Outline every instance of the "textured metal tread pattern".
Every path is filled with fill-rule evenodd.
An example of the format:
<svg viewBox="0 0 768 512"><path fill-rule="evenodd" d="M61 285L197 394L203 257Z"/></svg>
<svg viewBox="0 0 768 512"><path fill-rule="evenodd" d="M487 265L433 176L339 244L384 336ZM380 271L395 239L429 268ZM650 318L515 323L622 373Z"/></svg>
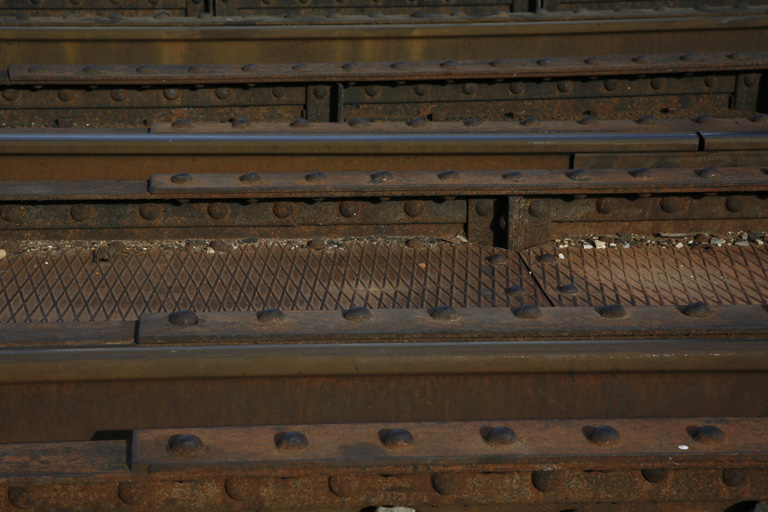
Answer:
<svg viewBox="0 0 768 512"><path fill-rule="evenodd" d="M412 248L399 244L354 242L335 249L316 250L280 244L264 244L211 254L154 249L141 253L116 255L107 262L94 263L92 250L70 249L59 254L36 252L9 257L0 262L0 322L35 322L133 320L144 312L166 312L185 308L200 311L256 311L268 308L291 310L346 309L355 306L374 308L425 308L443 305L462 307L504 306L539 302L536 288L517 254L503 250L445 243ZM521 285L520 295L508 299L506 289ZM487 258L502 253L501 262L490 263Z"/></svg>
<svg viewBox="0 0 768 512"><path fill-rule="evenodd" d="M715 247L710 245L701 245L679 249L650 246L638 246L625 249L587 249L570 247L558 249L549 244L524 251L521 255L531 269L537 283L555 306L598 306L607 304L644 305L680 305L698 301L714 305L758 304L768 302L768 250L763 246L740 247L736 246ZM555 263L542 262L540 256L547 253L556 255Z"/></svg>

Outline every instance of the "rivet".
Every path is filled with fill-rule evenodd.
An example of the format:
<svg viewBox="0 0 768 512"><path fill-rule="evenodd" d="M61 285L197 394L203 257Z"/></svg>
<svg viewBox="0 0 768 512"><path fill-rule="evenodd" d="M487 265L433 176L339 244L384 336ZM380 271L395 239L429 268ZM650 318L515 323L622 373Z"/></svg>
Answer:
<svg viewBox="0 0 768 512"><path fill-rule="evenodd" d="M462 474L448 473L440 473L432 475L432 486L440 495L449 496L455 494L465 487L467 482L466 476Z"/></svg>
<svg viewBox="0 0 768 512"><path fill-rule="evenodd" d="M744 210L746 207L746 197L738 195L734 195L727 198L725 204L727 210L734 213Z"/></svg>
<svg viewBox="0 0 768 512"><path fill-rule="evenodd" d="M36 507L39 501L37 495L29 488L25 486L12 486L8 488L8 497L12 505L18 508L25 509L31 509Z"/></svg>
<svg viewBox="0 0 768 512"><path fill-rule="evenodd" d="M418 249L422 247L423 247L424 243L421 239L417 238L412 238L407 241L405 245L409 248L414 249Z"/></svg>
<svg viewBox="0 0 768 512"><path fill-rule="evenodd" d="M384 183L393 179L392 174L388 171L379 171L370 175L371 181L375 183Z"/></svg>
<svg viewBox="0 0 768 512"><path fill-rule="evenodd" d="M208 215L212 218L218 220L222 219L228 216L230 212L230 208L227 203L219 202L213 202L208 205L207 210Z"/></svg>
<svg viewBox="0 0 768 512"><path fill-rule="evenodd" d="M709 425L696 427L692 437L695 442L706 445L715 445L724 444L726 437L723 431L717 427Z"/></svg>
<svg viewBox="0 0 768 512"><path fill-rule="evenodd" d="M181 172L173 175L170 179L171 182L178 185L185 184L192 182L193 178L191 174L185 172Z"/></svg>
<svg viewBox="0 0 768 512"><path fill-rule="evenodd" d="M716 121L715 120L711 115L706 114L698 116L695 120L695 122L699 124L712 124Z"/></svg>
<svg viewBox="0 0 768 512"><path fill-rule="evenodd" d="M733 487L737 487L742 485L746 482L748 474L746 470L740 469L735 469L729 468L723 470L722 479L726 486Z"/></svg>
<svg viewBox="0 0 768 512"><path fill-rule="evenodd" d="M232 93L232 89L227 87L220 87L216 88L215 93L216 97L223 100L228 98L230 97Z"/></svg>
<svg viewBox="0 0 768 512"><path fill-rule="evenodd" d="M422 10L416 10L412 12L411 17L416 18L424 18L428 15Z"/></svg>
<svg viewBox="0 0 768 512"><path fill-rule="evenodd" d="M140 216L146 220L155 220L161 217L163 213L163 208L161 205L149 203L144 203L139 206L139 212Z"/></svg>
<svg viewBox="0 0 768 512"><path fill-rule="evenodd" d="M298 118L293 121L289 125L293 128L303 128L311 126L311 122L304 118Z"/></svg>
<svg viewBox="0 0 768 512"><path fill-rule="evenodd" d="M579 122L579 124L586 125L592 125L598 122L598 118L595 116L590 115L583 117Z"/></svg>
<svg viewBox="0 0 768 512"><path fill-rule="evenodd" d="M278 436L276 442L276 447L282 451L299 451L307 449L309 446L309 442L307 438L303 433L295 431L286 432Z"/></svg>
<svg viewBox="0 0 768 512"><path fill-rule="evenodd" d="M541 317L542 313L539 307L535 305L529 304L525 304L517 308L512 313L517 317L523 319L536 319Z"/></svg>
<svg viewBox="0 0 768 512"><path fill-rule="evenodd" d="M389 449L401 449L414 445L414 439L412 435L407 429L397 428L388 431L384 436L382 442L385 447Z"/></svg>
<svg viewBox="0 0 768 512"><path fill-rule="evenodd" d="M493 214L493 201L489 199L482 199L475 202L475 210L477 214L483 217L487 217Z"/></svg>
<svg viewBox="0 0 768 512"><path fill-rule="evenodd" d="M757 113L751 118L752 122L759 123L768 123L768 114L762 113Z"/></svg>
<svg viewBox="0 0 768 512"><path fill-rule="evenodd" d="M225 242L222 240L216 239L218 240L212 240L208 245L208 247L212 249L216 252L224 252L229 250L229 245Z"/></svg>
<svg viewBox="0 0 768 512"><path fill-rule="evenodd" d="M599 426L590 432L588 438L591 443L600 446L609 446L618 444L620 441L619 433L612 427L608 426Z"/></svg>
<svg viewBox="0 0 768 512"><path fill-rule="evenodd" d="M603 63L602 59L598 57L590 57L586 59L583 61L587 64L592 65L598 65Z"/></svg>
<svg viewBox="0 0 768 512"><path fill-rule="evenodd" d="M142 503L146 498L146 492L138 485L132 482L121 482L118 486L118 497L125 503L129 505L136 505Z"/></svg>
<svg viewBox="0 0 768 512"><path fill-rule="evenodd" d="M178 118L173 122L171 126L175 129L187 129L191 128L191 123L188 119L184 118Z"/></svg>
<svg viewBox="0 0 768 512"><path fill-rule="evenodd" d="M651 61L650 60L647 56L643 55L642 55L632 58L632 61L639 64L647 64Z"/></svg>
<svg viewBox="0 0 768 512"><path fill-rule="evenodd" d="M680 198L671 196L664 196L660 201L660 206L663 211L668 213L672 213L678 211L682 206L682 202Z"/></svg>
<svg viewBox="0 0 768 512"><path fill-rule="evenodd" d="M364 126L368 124L367 120L363 118L354 118L347 123L351 127L360 127Z"/></svg>
<svg viewBox="0 0 768 512"><path fill-rule="evenodd" d="M555 490L562 486L564 482L564 478L561 472L550 470L544 470L542 471L534 471L531 475L531 480L534 487L541 492L550 492Z"/></svg>
<svg viewBox="0 0 768 512"><path fill-rule="evenodd" d="M657 121L655 117L651 115L644 115L637 120L636 123L640 124L649 125L655 124Z"/></svg>
<svg viewBox="0 0 768 512"><path fill-rule="evenodd" d="M703 178L709 178L707 179L717 178L721 175L717 168L713 167L706 167L695 171L697 175Z"/></svg>
<svg viewBox="0 0 768 512"><path fill-rule="evenodd" d="M8 101L14 101L19 98L20 93L18 89L3 89L2 94L3 98Z"/></svg>
<svg viewBox="0 0 768 512"><path fill-rule="evenodd" d="M743 81L746 86L750 87L756 85L758 81L758 79L756 75L747 75L743 77Z"/></svg>
<svg viewBox="0 0 768 512"><path fill-rule="evenodd" d="M175 311L169 314L168 319L171 324L177 326L185 326L194 325L198 324L199 320L198 315L194 311L186 310L178 310L180 311Z"/></svg>
<svg viewBox="0 0 768 512"><path fill-rule="evenodd" d="M509 61L506 59L496 59L494 60L489 62L489 65L493 67L497 67L504 66L509 64Z"/></svg>
<svg viewBox="0 0 768 512"><path fill-rule="evenodd" d="M521 123L524 126L535 126L540 124L540 120L536 117L530 116L522 120Z"/></svg>
<svg viewBox="0 0 768 512"><path fill-rule="evenodd" d="M423 84L416 84L413 89L415 94L421 96L425 95L427 93L428 87L427 85Z"/></svg>
<svg viewBox="0 0 768 512"><path fill-rule="evenodd" d="M327 86L322 85L318 85L314 87L313 92L315 97L319 99L326 97L329 91Z"/></svg>
<svg viewBox="0 0 768 512"><path fill-rule="evenodd" d="M748 55L744 53L740 52L735 52L728 55L728 58L732 60L741 61L746 60L748 59Z"/></svg>
<svg viewBox="0 0 768 512"><path fill-rule="evenodd" d="M705 77L704 82L705 86L711 88L717 85L717 81L716 77L712 76L709 76Z"/></svg>
<svg viewBox="0 0 768 512"><path fill-rule="evenodd" d="M313 239L307 242L307 247L314 250L318 251L323 250L327 248L327 244L325 240L321 239Z"/></svg>
<svg viewBox="0 0 768 512"><path fill-rule="evenodd" d="M153 72L154 71L152 67L145 65L141 65L136 68L136 72L140 74L149 74Z"/></svg>
<svg viewBox="0 0 768 512"><path fill-rule="evenodd" d="M445 171L438 174L437 176L439 180L444 181L452 182L457 181L461 178L460 174L456 171L450 170L449 171Z"/></svg>
<svg viewBox="0 0 768 512"><path fill-rule="evenodd" d="M322 172L317 171L305 175L305 181L309 183L325 183L327 180L327 175Z"/></svg>
<svg viewBox="0 0 768 512"><path fill-rule="evenodd" d="M241 71L251 73L258 71L258 66L254 64L250 63L241 67Z"/></svg>
<svg viewBox="0 0 768 512"><path fill-rule="evenodd" d="M57 96L59 100L67 102L72 100L74 97L74 93L72 90L68 89L61 89L57 92Z"/></svg>
<svg viewBox="0 0 768 512"><path fill-rule="evenodd" d="M578 288L573 284L564 284L560 286L559 285L558 292L562 295L567 295L571 296L573 295L577 295L579 292Z"/></svg>
<svg viewBox="0 0 768 512"><path fill-rule="evenodd" d="M165 11L163 11L156 13L154 16L155 19L166 19L170 17L170 15L169 13Z"/></svg>
<svg viewBox="0 0 768 512"><path fill-rule="evenodd" d="M464 84L463 84L461 89L464 94L469 95L474 94L476 91L476 85L472 83L466 83Z"/></svg>
<svg viewBox="0 0 768 512"><path fill-rule="evenodd" d="M599 213L604 214L612 214L615 210L615 201L610 198L599 198L596 203L596 208Z"/></svg>
<svg viewBox="0 0 768 512"><path fill-rule="evenodd" d="M74 120L70 117L60 117L55 120L55 123L58 128L72 128L74 125Z"/></svg>
<svg viewBox="0 0 768 512"><path fill-rule="evenodd" d="M567 177L573 180L578 181L586 181L590 180L590 177L588 171L584 169L575 169L565 173Z"/></svg>
<svg viewBox="0 0 768 512"><path fill-rule="evenodd" d="M286 95L287 89L284 87L280 86L272 88L272 92L273 96L277 98L281 98Z"/></svg>
<svg viewBox="0 0 768 512"><path fill-rule="evenodd" d="M568 81L559 81L557 84L557 88L559 91L564 93L572 90L573 86L572 82Z"/></svg>
<svg viewBox="0 0 768 512"><path fill-rule="evenodd" d="M695 54L690 53L684 55L680 57L680 60L688 62L699 60L698 56Z"/></svg>
<svg viewBox="0 0 768 512"><path fill-rule="evenodd" d="M20 205L4 205L0 207L0 215L5 221L10 222L16 222L22 219L26 213L24 207Z"/></svg>
<svg viewBox="0 0 768 512"><path fill-rule="evenodd" d="M630 171L630 175L635 178L643 180L647 179L651 179L653 177L653 173L650 169L646 168L639 168L632 171Z"/></svg>
<svg viewBox="0 0 768 512"><path fill-rule="evenodd" d="M517 436L513 430L504 426L499 426L488 431L483 438L486 443L491 446L496 447L509 446L515 444L517 441Z"/></svg>
<svg viewBox="0 0 768 512"><path fill-rule="evenodd" d="M357 63L355 62L347 62L341 66L342 69L346 71L349 71L356 68L357 67Z"/></svg>
<svg viewBox="0 0 768 512"><path fill-rule="evenodd" d="M426 209L425 205L423 201L413 200L414 201L409 201L404 204L404 212L410 217L416 217L421 215Z"/></svg>
<svg viewBox="0 0 768 512"><path fill-rule="evenodd" d="M347 321L354 322L369 322L373 320L373 316L367 308L363 307L354 307L350 309L343 312L343 316Z"/></svg>
<svg viewBox="0 0 768 512"><path fill-rule="evenodd" d="M537 64L541 66L548 66L552 64L552 59L548 58L544 58L537 60Z"/></svg>
<svg viewBox="0 0 768 512"><path fill-rule="evenodd" d="M547 216L548 210L546 203L542 200L536 200L532 200L528 207L528 211L531 216L539 218Z"/></svg>
<svg viewBox="0 0 768 512"><path fill-rule="evenodd" d="M191 74L205 74L211 72L212 70L206 66L205 66L197 64L189 67L188 66L187 72Z"/></svg>
<svg viewBox="0 0 768 512"><path fill-rule="evenodd" d="M246 118L238 118L232 121L232 127L235 128L241 129L250 127L252 124L250 120Z"/></svg>
<svg viewBox="0 0 768 512"><path fill-rule="evenodd" d="M379 88L375 85L366 85L364 89L366 94L369 96L374 97L378 95L379 93Z"/></svg>
<svg viewBox="0 0 768 512"><path fill-rule="evenodd" d="M431 308L428 312L429 316L435 320L446 322L452 322L458 320L460 317L460 313L450 306L444 305Z"/></svg>
<svg viewBox="0 0 768 512"><path fill-rule="evenodd" d="M91 205L83 204L76 204L70 207L70 215L73 220L81 222L89 219L93 214L93 208Z"/></svg>
<svg viewBox="0 0 768 512"><path fill-rule="evenodd" d="M168 449L169 453L175 456L186 457L198 455L204 451L205 447L200 438L195 435L187 434L173 435L168 441Z"/></svg>
<svg viewBox="0 0 768 512"><path fill-rule="evenodd" d="M46 69L42 66L38 65L34 65L27 68L27 72L31 74L38 74L43 73Z"/></svg>
<svg viewBox="0 0 768 512"><path fill-rule="evenodd" d="M521 181L525 178L524 177L522 173L518 171L511 171L502 175L502 179L505 181L509 181L514 182Z"/></svg>
<svg viewBox="0 0 768 512"><path fill-rule="evenodd" d="M641 471L641 473L644 479L650 483L661 483L665 481L669 476L669 471L664 469L645 469Z"/></svg>
<svg viewBox="0 0 768 512"><path fill-rule="evenodd" d="M423 118L417 117L416 117L407 122L407 125L413 128L419 128L424 127L428 124L427 123Z"/></svg>
<svg viewBox="0 0 768 512"><path fill-rule="evenodd" d="M666 81L662 78L660 77L655 77L651 79L650 84L653 89L660 89L664 86Z"/></svg>
<svg viewBox="0 0 768 512"><path fill-rule="evenodd" d="M610 304L602 307L598 310L601 317L612 319L619 319L627 317L627 312L625 308L621 305L617 304Z"/></svg>
<svg viewBox="0 0 768 512"><path fill-rule="evenodd" d="M474 117L469 119L464 122L464 125L469 127L473 127L482 125L484 121L480 118Z"/></svg>
<svg viewBox="0 0 768 512"><path fill-rule="evenodd" d="M523 83L519 82L513 82L509 87L510 92L514 94L519 94L524 90L524 86Z"/></svg>
<svg viewBox="0 0 768 512"><path fill-rule="evenodd" d="M281 218L286 218L293 214L294 210L294 206L290 203L286 202L276 202L273 207L273 212L276 217Z"/></svg>
<svg viewBox="0 0 768 512"><path fill-rule="evenodd" d="M123 15L119 12L114 12L109 15L109 19L115 20L119 20L123 18Z"/></svg>
<svg viewBox="0 0 768 512"><path fill-rule="evenodd" d="M459 66L458 62L451 60L447 61L445 61L440 64L440 67L446 69L456 68Z"/></svg>
<svg viewBox="0 0 768 512"><path fill-rule="evenodd" d="M348 218L352 218L358 215L361 210L361 206L359 202L355 201L342 201L339 205L339 212L343 217Z"/></svg>
<svg viewBox="0 0 768 512"><path fill-rule="evenodd" d="M606 79L603 84L604 88L608 91L612 91L616 89L618 86L618 80L614 79Z"/></svg>
<svg viewBox="0 0 768 512"><path fill-rule="evenodd" d="M559 259L558 257L553 254L547 253L536 256L536 260L540 263L549 264L557 263Z"/></svg>
<svg viewBox="0 0 768 512"><path fill-rule="evenodd" d="M103 70L104 69L99 66L90 65L83 68L82 72L86 74L98 74L102 72Z"/></svg>
<svg viewBox="0 0 768 512"><path fill-rule="evenodd" d="M127 96L125 91L121 89L114 89L110 91L110 97L115 101L121 102L125 100Z"/></svg>
<svg viewBox="0 0 768 512"><path fill-rule="evenodd" d="M243 183L253 183L261 181L261 178L259 174L255 172L250 172L243 174L239 177L239 181Z"/></svg>

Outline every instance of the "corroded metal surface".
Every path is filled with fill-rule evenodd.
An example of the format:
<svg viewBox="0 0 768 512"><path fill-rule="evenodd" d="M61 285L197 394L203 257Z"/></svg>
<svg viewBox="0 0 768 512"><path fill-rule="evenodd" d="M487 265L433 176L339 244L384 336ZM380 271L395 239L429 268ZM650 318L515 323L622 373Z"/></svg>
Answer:
<svg viewBox="0 0 768 512"><path fill-rule="evenodd" d="M523 257L533 273L534 278L554 305L567 306L601 305L619 303L627 305L686 305L694 300L714 304L763 304L768 302L768 250L763 246L750 245L746 247L699 245L682 249L647 246L640 246L628 248L588 249L570 247L561 249L551 246L524 251ZM543 264L536 260L541 254L563 254L552 264Z"/></svg>
<svg viewBox="0 0 768 512"><path fill-rule="evenodd" d="M434 307L440 305L471 306L495 306L509 304L505 289L521 285L522 290L512 303L538 303L538 294L515 253L468 245L439 244L420 248L412 248L397 244L351 242L340 248L319 250L282 244L262 244L214 254L153 250L131 254L117 254L107 262L94 263L92 250L72 249L56 255L46 250L0 260L0 319L5 322L95 321L137 318L143 311L166 312L187 308L202 311L259 311L266 308L278 308L287 310L346 309L355 306L378 308ZM507 254L507 259L500 265L489 263L486 258L501 253Z"/></svg>

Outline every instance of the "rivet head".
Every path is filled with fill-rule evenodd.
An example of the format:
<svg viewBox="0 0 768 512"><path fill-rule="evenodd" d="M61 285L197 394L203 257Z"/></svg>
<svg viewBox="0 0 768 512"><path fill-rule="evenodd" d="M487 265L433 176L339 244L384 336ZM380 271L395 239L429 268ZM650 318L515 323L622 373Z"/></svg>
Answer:
<svg viewBox="0 0 768 512"><path fill-rule="evenodd" d="M482 125L484 122L481 118L473 117L474 118L467 119L464 123L465 126L469 127L473 127Z"/></svg>
<svg viewBox="0 0 768 512"><path fill-rule="evenodd" d="M456 171L448 170L450 171L445 171L438 174L437 176L439 180L444 181L452 182L457 181L461 178L460 174Z"/></svg>
<svg viewBox="0 0 768 512"><path fill-rule="evenodd" d="M642 180L649 179L653 178L653 173L650 169L646 168L639 168L630 172L630 174L633 178Z"/></svg>
<svg viewBox="0 0 768 512"><path fill-rule="evenodd" d="M713 124L715 123L715 119L710 115L706 114L699 116L694 121L698 124Z"/></svg>
<svg viewBox="0 0 768 512"><path fill-rule="evenodd" d="M557 83L557 87L558 91L563 92L563 93L571 91L573 87L573 83L569 81L560 81Z"/></svg>
<svg viewBox="0 0 768 512"><path fill-rule="evenodd" d="M545 253L547 254L542 254L537 256L536 258L537 262L545 264L553 264L558 262L558 257L553 254Z"/></svg>
<svg viewBox="0 0 768 512"><path fill-rule="evenodd" d="M342 68L343 69L347 71L354 69L357 67L357 63L355 62L347 62L341 66Z"/></svg>
<svg viewBox="0 0 768 512"><path fill-rule="evenodd" d="M366 94L369 96L374 97L378 95L379 93L379 89L377 86L373 85L366 85L364 89Z"/></svg>
<svg viewBox="0 0 768 512"><path fill-rule="evenodd" d="M640 55L633 58L631 60L636 63L641 64L646 64L650 62L650 60L647 56L643 55Z"/></svg>
<svg viewBox="0 0 768 512"><path fill-rule="evenodd" d="M746 482L748 474L746 470L729 468L723 470L722 479L726 486L733 487L737 487L742 485Z"/></svg>
<svg viewBox="0 0 768 512"><path fill-rule="evenodd" d="M181 172L176 174L171 177L171 182L178 185L185 184L192 182L193 178L191 174L185 172Z"/></svg>
<svg viewBox="0 0 768 512"><path fill-rule="evenodd" d="M374 319L372 314L367 308L363 307L354 307L350 309L343 312L343 317L344 319L351 322L370 322Z"/></svg>
<svg viewBox="0 0 768 512"><path fill-rule="evenodd" d="M545 217L548 212L547 204L542 200L537 199L530 202L528 207L528 211L531 216L538 218Z"/></svg>
<svg viewBox="0 0 768 512"><path fill-rule="evenodd" d="M419 84L415 85L413 90L416 95L422 96L426 94L428 90L428 89L427 85L423 84Z"/></svg>
<svg viewBox="0 0 768 512"><path fill-rule="evenodd" d="M690 53L684 55L680 57L680 60L688 62L699 60L698 56L695 54Z"/></svg>
<svg viewBox="0 0 768 512"><path fill-rule="evenodd" d="M309 183L323 183L327 181L327 176L325 173L317 171L319 172L313 172L305 175L305 180Z"/></svg>
<svg viewBox="0 0 768 512"><path fill-rule="evenodd" d="M532 116L529 116L522 120L521 123L524 126L535 126L539 124L540 124L540 120L536 117Z"/></svg>
<svg viewBox="0 0 768 512"><path fill-rule="evenodd" d="M146 491L134 482L121 482L118 486L118 497L125 503L129 505L136 505L142 503L146 498Z"/></svg>
<svg viewBox="0 0 768 512"><path fill-rule="evenodd" d="M103 70L104 69L99 66L90 65L83 68L82 72L86 74L98 74L102 72Z"/></svg>
<svg viewBox="0 0 768 512"><path fill-rule="evenodd" d="M607 426L600 426L589 432L588 438L591 443L600 446L612 446L618 444L620 441L619 433L613 427Z"/></svg>
<svg viewBox="0 0 768 512"><path fill-rule="evenodd" d="M564 482L564 477L560 471L544 470L542 471L534 471L531 475L531 480L534 487L541 492L550 492L555 490L562 486Z"/></svg>
<svg viewBox="0 0 768 512"><path fill-rule="evenodd" d="M3 89L2 92L2 96L5 100L10 101L14 101L19 98L20 94L19 90L17 89Z"/></svg>
<svg viewBox="0 0 768 512"><path fill-rule="evenodd" d="M366 119L362 118L355 118L346 123L351 127L361 127L365 126L369 123Z"/></svg>
<svg viewBox="0 0 768 512"><path fill-rule="evenodd" d="M706 167L695 171L697 175L703 178L711 179L719 177L720 173L718 169L714 167Z"/></svg>
<svg viewBox="0 0 768 512"><path fill-rule="evenodd" d="M307 242L307 247L314 250L318 251L326 249L328 245L326 241L322 239L313 239Z"/></svg>
<svg viewBox="0 0 768 512"><path fill-rule="evenodd" d="M543 58L538 60L537 59L537 64L541 66L549 66L553 63L552 59L548 58Z"/></svg>
<svg viewBox="0 0 768 512"><path fill-rule="evenodd" d="M414 444L414 439L411 433L407 429L396 428L385 433L382 440L384 446L389 449L399 449L406 448Z"/></svg>
<svg viewBox="0 0 768 512"><path fill-rule="evenodd" d="M125 91L122 89L114 89L110 91L110 97L115 101L119 102L123 101L127 99L127 95Z"/></svg>
<svg viewBox="0 0 768 512"><path fill-rule="evenodd" d="M293 128L305 128L310 126L311 122L304 118L298 118L293 121L289 124Z"/></svg>
<svg viewBox="0 0 768 512"><path fill-rule="evenodd" d="M716 77L712 76L708 76L704 78L704 83L706 87L711 88L717 85L718 81Z"/></svg>
<svg viewBox="0 0 768 512"><path fill-rule="evenodd" d="M281 218L286 218L293 214L294 210L294 206L290 203L286 202L276 202L273 207L273 212L276 217Z"/></svg>
<svg viewBox="0 0 768 512"><path fill-rule="evenodd" d="M4 205L0 207L0 215L5 221L10 222L17 222L23 218L26 212L24 207L20 205Z"/></svg>
<svg viewBox="0 0 768 512"><path fill-rule="evenodd" d="M318 85L314 87L313 92L315 97L319 99L321 99L327 96L329 91L328 87L323 85Z"/></svg>
<svg viewBox="0 0 768 512"><path fill-rule="evenodd" d="M500 254L494 254L486 258L487 262L493 265L500 265L505 264L509 261L508 260L507 256L499 253Z"/></svg>
<svg viewBox="0 0 768 512"><path fill-rule="evenodd" d="M558 287L558 292L562 295L571 296L579 294L578 288L573 284L564 284Z"/></svg>
<svg viewBox="0 0 768 512"><path fill-rule="evenodd" d="M599 213L604 214L609 214L613 213L616 209L615 201L610 198L599 198L596 203L596 208Z"/></svg>
<svg viewBox="0 0 768 512"><path fill-rule="evenodd" d="M662 88L665 84L666 81L663 78L659 77L655 77L651 79L650 84L652 88L657 90Z"/></svg>
<svg viewBox="0 0 768 512"><path fill-rule="evenodd" d="M163 213L163 207L158 204L146 203L139 206L139 212L140 216L146 220L155 220L161 217Z"/></svg>
<svg viewBox="0 0 768 512"><path fill-rule="evenodd" d="M201 439L195 435L189 434L182 434L178 435L175 435L169 438L167 448L169 453L175 456L186 457L194 456L198 455L204 451L205 447Z"/></svg>
<svg viewBox="0 0 768 512"><path fill-rule="evenodd" d="M504 426L498 426L487 432L484 436L484 441L489 445L495 447L501 447L513 445L517 442L517 436L513 430Z"/></svg>
<svg viewBox="0 0 768 512"><path fill-rule="evenodd" d="M57 97L62 101L71 101L74 97L74 93L72 90L68 89L60 89L57 93Z"/></svg>
<svg viewBox="0 0 768 512"><path fill-rule="evenodd" d="M228 216L230 212L230 208L227 203L219 202L213 202L208 205L207 210L208 215L215 220L219 220L224 218Z"/></svg>
<svg viewBox="0 0 768 512"><path fill-rule="evenodd" d="M361 211L361 206L359 202L355 201L342 201L339 205L339 211L340 215L346 218L352 218L357 216Z"/></svg>
<svg viewBox="0 0 768 512"><path fill-rule="evenodd" d="M417 217L421 215L425 211L426 207L423 201L413 200L415 201L409 201L404 204L404 212L410 217Z"/></svg>
<svg viewBox="0 0 768 512"><path fill-rule="evenodd" d="M276 447L282 451L301 451L307 449L309 446L309 440L302 432L292 431L279 434L276 438Z"/></svg>
<svg viewBox="0 0 768 512"><path fill-rule="evenodd" d="M181 326L185 326L194 325L198 324L199 320L198 316L195 312L188 310L181 310L170 313L168 317L169 321L172 325Z"/></svg>
<svg viewBox="0 0 768 512"><path fill-rule="evenodd" d="M524 297L526 294L525 288L521 286L512 286L507 288L506 288L505 292L508 296L517 298Z"/></svg>
<svg viewBox="0 0 768 512"><path fill-rule="evenodd" d="M441 68L448 69L456 68L460 65L459 64L458 62L451 60L447 60L449 61L443 61L440 65Z"/></svg>
<svg viewBox="0 0 768 512"><path fill-rule="evenodd" d="M255 172L249 172L244 174L239 177L239 181L243 183L255 183L261 181L261 178L259 174Z"/></svg>
<svg viewBox="0 0 768 512"><path fill-rule="evenodd" d="M568 172L566 172L566 176L571 179L577 181L586 181L590 179L589 173L584 169L575 169Z"/></svg>
<svg viewBox="0 0 768 512"><path fill-rule="evenodd" d="M427 125L427 121L423 118L417 117L418 118L414 118L407 122L407 126L414 128L421 128L426 126Z"/></svg>
<svg viewBox="0 0 768 512"><path fill-rule="evenodd" d="M449 496L455 494L467 486L467 474L445 473L437 473L432 476L432 486L440 495Z"/></svg>
<svg viewBox="0 0 768 512"><path fill-rule="evenodd" d="M636 121L638 124L649 125L656 124L657 121L655 117L651 115L645 115L641 117Z"/></svg>
<svg viewBox="0 0 768 512"><path fill-rule="evenodd" d="M668 213L672 213L678 211L682 206L682 202L680 198L671 196L665 196L660 201L660 206L663 211Z"/></svg>
<svg viewBox="0 0 768 512"><path fill-rule="evenodd" d="M140 74L149 74L153 72L155 70L151 67L146 65L141 65L136 68L136 72Z"/></svg>
<svg viewBox="0 0 768 512"><path fill-rule="evenodd" d="M476 213L482 217L487 217L493 215L494 204L492 200L488 199L480 199L475 204L475 209Z"/></svg>
<svg viewBox="0 0 768 512"><path fill-rule="evenodd" d="M175 129L190 129L191 127L191 123L188 119L184 118L178 118L170 125Z"/></svg>
<svg viewBox="0 0 768 512"><path fill-rule="evenodd" d="M640 472L645 480L650 483L661 483L665 481L669 476L669 470L661 469L645 469Z"/></svg>
<svg viewBox="0 0 768 512"><path fill-rule="evenodd" d="M86 204L76 204L70 207L70 215L73 220L80 222L87 220L92 217L93 213L93 206Z"/></svg>
<svg viewBox="0 0 768 512"><path fill-rule="evenodd" d="M695 442L706 445L716 445L723 444L726 439L725 433L717 427L709 425L701 426L696 428L692 436Z"/></svg>
<svg viewBox="0 0 768 512"><path fill-rule="evenodd" d="M600 120L595 116L590 115L583 117L579 122L579 124L586 125L591 125L595 124Z"/></svg>
<svg viewBox="0 0 768 512"><path fill-rule="evenodd" d="M502 179L505 181L516 182L521 181L525 178L524 177L522 173L518 171L511 171L502 175Z"/></svg>
<svg viewBox="0 0 768 512"><path fill-rule="evenodd" d="M23 509L31 509L36 507L39 501L37 495L29 488L25 486L12 486L8 488L8 497L10 501L15 507Z"/></svg>
<svg viewBox="0 0 768 512"><path fill-rule="evenodd" d="M272 88L272 92L273 96L278 99L283 97L287 93L287 89L284 87L280 86Z"/></svg>
<svg viewBox="0 0 768 512"><path fill-rule="evenodd" d="M622 305L618 304L610 304L602 307L598 310L601 317L611 319L619 319L627 317L627 311Z"/></svg>
<svg viewBox="0 0 768 512"><path fill-rule="evenodd" d="M747 199L745 196L735 195L727 198L725 202L726 209L731 212L735 213L741 211L745 209L747 205Z"/></svg>
<svg viewBox="0 0 768 512"><path fill-rule="evenodd" d="M392 174L388 171L379 171L370 175L371 181L375 183L384 183L392 180L393 178Z"/></svg>
<svg viewBox="0 0 768 512"><path fill-rule="evenodd" d="M682 311L685 315L694 318L707 318L713 316L713 313L707 304L702 302L692 302L686 306Z"/></svg>
<svg viewBox="0 0 768 512"><path fill-rule="evenodd" d="M509 87L510 92L514 94L519 94L524 90L524 86L523 83L519 82L513 82Z"/></svg>
<svg viewBox="0 0 768 512"><path fill-rule="evenodd" d="M216 88L215 93L216 97L223 100L228 98L230 97L232 93L232 89L227 87L218 87L220 88Z"/></svg>
<svg viewBox="0 0 768 512"><path fill-rule="evenodd" d="M452 322L458 320L460 317L460 313L450 306L444 305L442 306L438 306L429 310L428 313L431 318L435 320L446 322Z"/></svg>
<svg viewBox="0 0 768 512"><path fill-rule="evenodd" d="M530 304L525 304L514 310L514 315L519 318L524 319L530 320L539 318L542 316L542 312L538 306Z"/></svg>
<svg viewBox="0 0 768 512"><path fill-rule="evenodd" d="M463 93L467 95L471 95L475 93L477 88L475 84L471 83L466 83L462 85L461 89Z"/></svg>
<svg viewBox="0 0 768 512"><path fill-rule="evenodd" d="M618 86L618 80L614 79L608 79L603 82L603 84L604 88L608 91L614 91Z"/></svg>

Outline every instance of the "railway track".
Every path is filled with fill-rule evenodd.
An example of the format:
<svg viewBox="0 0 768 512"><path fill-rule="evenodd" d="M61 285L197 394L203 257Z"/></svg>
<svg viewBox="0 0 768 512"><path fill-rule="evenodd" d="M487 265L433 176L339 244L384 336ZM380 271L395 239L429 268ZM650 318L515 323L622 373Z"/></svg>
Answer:
<svg viewBox="0 0 768 512"><path fill-rule="evenodd" d="M0 6L0 471L0 510L399 510L564 510L761 511L768 497L765 392L768 381L768 117L766 5L680 2L313 1L260 0L10 1Z"/></svg>

